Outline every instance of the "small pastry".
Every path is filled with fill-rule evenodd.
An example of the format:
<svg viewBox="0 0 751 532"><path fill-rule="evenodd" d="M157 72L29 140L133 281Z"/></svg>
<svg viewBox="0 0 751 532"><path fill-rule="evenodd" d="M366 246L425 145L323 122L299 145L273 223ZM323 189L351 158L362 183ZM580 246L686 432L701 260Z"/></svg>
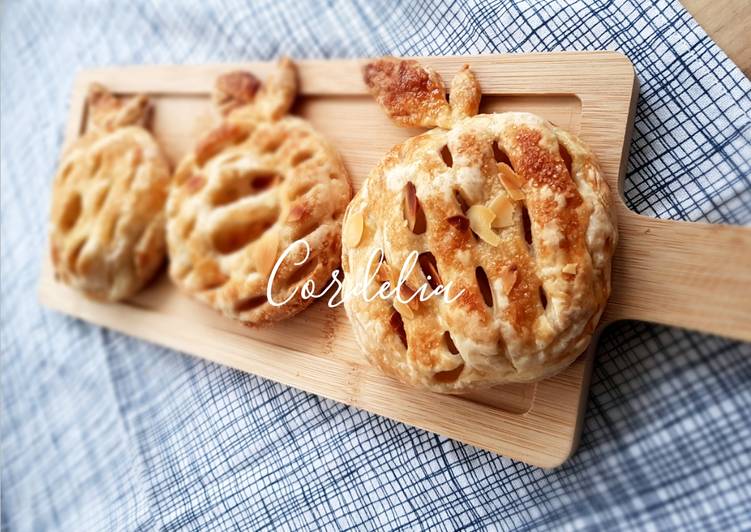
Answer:
<svg viewBox="0 0 751 532"><path fill-rule="evenodd" d="M345 167L337 151L305 120L287 115L297 93L296 69L289 60L283 59L276 70L263 84L248 72L231 72L218 77L213 101L224 117L223 123L205 135L177 167L167 209L167 228L171 278L181 289L212 306L228 317L253 325L282 320L302 311L313 299L303 297L301 288L308 280L323 287L340 263L342 217L352 194L352 187ZM272 301L267 299L267 286L271 280Z"/></svg>
<svg viewBox="0 0 751 532"><path fill-rule="evenodd" d="M57 278L96 299L114 301L121 300L135 294L154 276L166 256L164 208L171 176L169 165L162 151L150 132L140 126L148 114L148 99L142 95L130 98L117 98L101 85L92 85L88 97L88 121L86 132L64 153L53 183L50 235L51 256Z"/></svg>

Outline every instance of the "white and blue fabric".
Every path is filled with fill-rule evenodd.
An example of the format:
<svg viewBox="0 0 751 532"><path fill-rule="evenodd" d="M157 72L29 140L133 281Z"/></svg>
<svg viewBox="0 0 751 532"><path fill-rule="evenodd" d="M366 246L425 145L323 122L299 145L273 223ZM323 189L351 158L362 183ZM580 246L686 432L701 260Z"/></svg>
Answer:
<svg viewBox="0 0 751 532"><path fill-rule="evenodd" d="M89 66L270 60L284 53L299 59L393 55L434 55L606 49L622 51L633 61L641 86L624 194L631 209L657 217L738 224L751 224L751 84L677 2L629 0L432 3L428 1L184 1L6 0L1 7L1 156L0 244L2 291L1 530L132 530L479 529L716 530L751 529L751 345L643 323L619 323L607 329L600 342L580 448L562 468L546 471L262 379L117 334L40 307L35 287L45 250L50 184L59 154L74 75Z"/></svg>

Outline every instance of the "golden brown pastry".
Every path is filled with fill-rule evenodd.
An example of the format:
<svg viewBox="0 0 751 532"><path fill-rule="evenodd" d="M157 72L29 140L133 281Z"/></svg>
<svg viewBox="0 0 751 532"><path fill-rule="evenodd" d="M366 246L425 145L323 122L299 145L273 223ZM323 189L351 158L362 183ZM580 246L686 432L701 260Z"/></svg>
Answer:
<svg viewBox="0 0 751 532"><path fill-rule="evenodd" d="M481 90L470 69L465 66L454 78L448 103L439 75L413 61L382 59L368 64L363 71L366 84L389 115L404 126L441 126L396 145L373 170L345 213L343 259L345 293L365 284L372 297L385 281L397 286L400 269L413 249L420 257L400 290L401 299L393 295L389 299L352 297L344 301L358 341L369 360L384 372L404 382L437 392L454 393L506 383L536 381L563 370L587 347L609 295L611 259L617 238L616 223L610 192L592 152L577 137L530 113L476 114ZM409 300L422 285L433 287L452 283L447 299L436 295L425 301Z"/></svg>
<svg viewBox="0 0 751 532"><path fill-rule="evenodd" d="M63 155L53 184L50 241L52 259L57 278L94 298L114 301L129 297L141 289L153 276L163 261L165 254L164 204L167 196L170 177L169 165L160 148L150 133L138 124L145 120L148 110L148 99L142 95L127 99L115 97L100 85L92 85L88 97L88 122L86 132Z"/></svg>
<svg viewBox="0 0 751 532"><path fill-rule="evenodd" d="M171 277L179 287L230 317L248 324L260 324L283 319L298 313L313 301L302 297L301 286L311 279L321 290L340 263L342 216L352 194L348 174L340 157L333 147L303 119L286 115L298 91L294 64L285 58L263 85L249 72L229 72L217 80L214 96L215 104L225 116L224 122L206 135L178 166L168 204L168 241ZM272 289L273 301L285 303L276 307L267 300L267 285L277 260L288 247L290 252L275 274ZM304 240L310 246L310 255L305 262L306 248L298 240Z"/></svg>

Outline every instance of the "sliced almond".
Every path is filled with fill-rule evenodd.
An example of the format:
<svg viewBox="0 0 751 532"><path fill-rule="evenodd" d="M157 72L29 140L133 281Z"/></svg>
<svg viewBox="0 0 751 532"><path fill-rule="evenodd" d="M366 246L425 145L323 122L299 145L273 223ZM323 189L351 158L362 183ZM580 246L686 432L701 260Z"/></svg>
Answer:
<svg viewBox="0 0 751 532"><path fill-rule="evenodd" d="M415 185L410 181L405 185L404 192L404 215L407 222L407 226L414 234L420 234L425 232L426 224L425 216L417 198Z"/></svg>
<svg viewBox="0 0 751 532"><path fill-rule="evenodd" d="M516 269L511 268L503 271L501 278L503 285L504 292L507 296L516 284L518 275Z"/></svg>
<svg viewBox="0 0 751 532"><path fill-rule="evenodd" d="M253 254L254 263L258 272L264 276L269 276L276 262L279 242L279 236L277 231L273 230L263 235L256 244Z"/></svg>
<svg viewBox="0 0 751 532"><path fill-rule="evenodd" d="M415 291L410 288L407 284L401 284L399 292L399 296L406 304L411 310L416 311L419 306L419 300L416 296L414 299L410 299L415 295Z"/></svg>
<svg viewBox="0 0 751 532"><path fill-rule="evenodd" d="M489 207L495 213L495 217L491 223L491 227L496 228L508 227L513 224L514 204L505 194L499 194L491 203Z"/></svg>
<svg viewBox="0 0 751 532"><path fill-rule="evenodd" d="M515 173L511 167L504 163L498 163L499 177L503 185L506 189L510 197L514 200L522 200L525 196L522 187L524 183L519 175Z"/></svg>
<svg viewBox="0 0 751 532"><path fill-rule="evenodd" d="M381 283L387 282L392 283L392 272L390 266L383 261L378 268L376 275L376 280Z"/></svg>
<svg viewBox="0 0 751 532"><path fill-rule="evenodd" d="M471 228L477 235L489 244L493 246L498 246L501 240L499 236L491 230L491 225L496 215L491 209L482 205L473 205L467 212Z"/></svg>
<svg viewBox="0 0 751 532"><path fill-rule="evenodd" d="M349 247L356 247L359 243L362 237L364 222L362 213L356 212L348 216L343 230L342 239L344 244Z"/></svg>
<svg viewBox="0 0 751 532"><path fill-rule="evenodd" d="M398 311L398 313L407 318L411 319L415 316L409 305L403 303L398 299L394 297L393 304L394 308Z"/></svg>
<svg viewBox="0 0 751 532"><path fill-rule="evenodd" d="M562 269L563 274L576 275L577 271L577 264L575 263L567 263Z"/></svg>

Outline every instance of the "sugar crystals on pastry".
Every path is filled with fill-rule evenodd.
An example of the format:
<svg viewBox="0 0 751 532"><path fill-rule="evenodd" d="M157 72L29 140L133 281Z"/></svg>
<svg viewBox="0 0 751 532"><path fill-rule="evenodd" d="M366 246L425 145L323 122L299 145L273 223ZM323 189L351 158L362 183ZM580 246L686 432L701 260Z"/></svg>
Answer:
<svg viewBox="0 0 751 532"><path fill-rule="evenodd" d="M611 195L593 153L579 138L530 113L477 114L481 89L472 71L466 65L454 76L448 100L439 74L411 60L384 58L365 65L364 81L386 113L401 126L435 128L396 145L373 170L345 213L344 234L357 233L358 238L343 239L344 292L366 284L371 295L385 282L397 283L398 272L412 251L419 257L405 282L390 299L353 297L344 301L359 344L370 361L382 371L406 383L434 391L452 393L513 382L527 382L545 378L567 367L587 347L609 296L611 259L618 238ZM426 283L432 288L450 283L458 298L431 297L424 301L408 297Z"/></svg>
<svg viewBox="0 0 751 532"><path fill-rule="evenodd" d="M141 289L154 275L163 261L165 254L164 207L171 175L168 163L152 134L138 124L144 122L148 112L148 99L142 95L129 98L117 98L102 85L91 85L88 96L88 120L86 132L65 151L53 183L50 235L51 256L57 278L94 298L114 301L129 297Z"/></svg>
<svg viewBox="0 0 751 532"><path fill-rule="evenodd" d="M167 229L171 277L180 288L232 318L248 324L260 324L280 320L296 314L313 301L303 297L300 288L307 280L324 287L340 261L342 216L352 194L348 174L338 153L306 120L287 115L297 93L296 69L289 60L283 58L264 84L249 72L238 71L226 73L217 79L213 96L214 104L224 116L223 122L205 135L177 167L169 200ZM271 291L275 306L267 297L267 286L273 274ZM284 251L288 253L275 273L273 269Z"/></svg>

